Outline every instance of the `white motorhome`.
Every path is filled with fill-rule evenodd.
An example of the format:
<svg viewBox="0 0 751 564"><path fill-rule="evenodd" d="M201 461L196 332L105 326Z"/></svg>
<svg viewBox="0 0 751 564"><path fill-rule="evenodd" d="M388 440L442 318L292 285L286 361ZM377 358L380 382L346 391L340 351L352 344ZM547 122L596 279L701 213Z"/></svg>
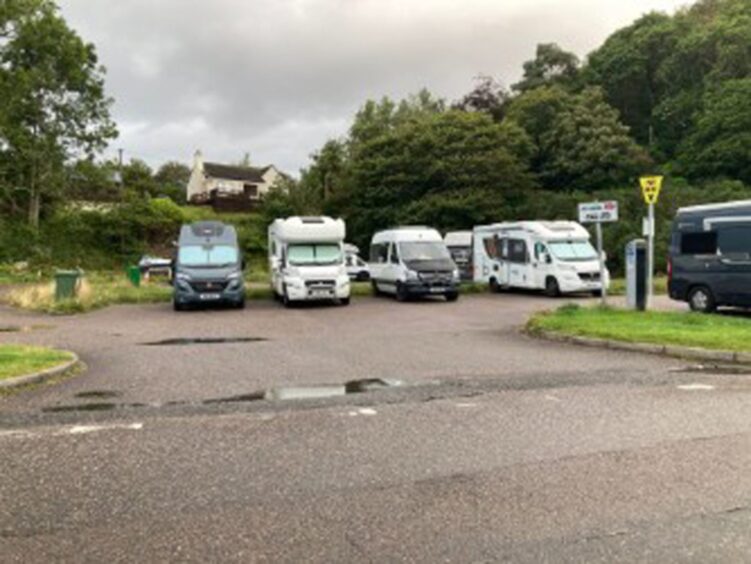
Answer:
<svg viewBox="0 0 751 564"><path fill-rule="evenodd" d="M449 301L455 301L458 297L459 272L440 234L434 229L421 226L409 226L396 228L379 232L373 236L370 249L370 272L374 293L379 294L385 293L394 294L399 301L404 301L413 296L442 295Z"/></svg>
<svg viewBox="0 0 751 564"><path fill-rule="evenodd" d="M578 223L569 221L525 221L474 227L473 255L474 281L488 283L493 291L512 288L543 289L547 295L556 296L562 293L590 292L598 295L602 290L597 252L590 242L590 233ZM606 268L604 282L607 288L610 282L609 274Z"/></svg>
<svg viewBox="0 0 751 564"><path fill-rule="evenodd" d="M343 220L326 217L291 217L286 219L277 219L270 225L268 233L268 247L272 289L276 297L288 306L294 302L316 300L335 300L344 305L350 304L350 281L346 270L344 252L345 224Z"/></svg>
<svg viewBox="0 0 751 564"><path fill-rule="evenodd" d="M460 276L462 280L472 280L472 249L473 231L453 231L445 233L444 241L452 257L460 272Z"/></svg>

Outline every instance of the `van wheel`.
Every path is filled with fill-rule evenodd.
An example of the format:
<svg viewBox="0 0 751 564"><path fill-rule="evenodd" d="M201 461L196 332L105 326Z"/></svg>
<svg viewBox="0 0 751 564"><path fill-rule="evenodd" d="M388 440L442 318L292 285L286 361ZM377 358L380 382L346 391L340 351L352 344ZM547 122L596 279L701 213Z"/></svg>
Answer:
<svg viewBox="0 0 751 564"><path fill-rule="evenodd" d="M556 297L560 296L560 290L559 285L557 281L554 277L547 277L545 285L545 294L550 297Z"/></svg>
<svg viewBox="0 0 751 564"><path fill-rule="evenodd" d="M490 279L489 286L491 292L494 293L499 293L501 292L501 288L496 278L495 279L494 277Z"/></svg>
<svg viewBox="0 0 751 564"><path fill-rule="evenodd" d="M396 287L396 299L400 302L404 302L408 300L408 294L406 289L402 283L397 282Z"/></svg>
<svg viewBox="0 0 751 564"><path fill-rule="evenodd" d="M179 301L173 299L172 306L173 304L173 310L176 311L183 311L185 310L185 306L184 306L178 302Z"/></svg>
<svg viewBox="0 0 751 564"><path fill-rule="evenodd" d="M339 305L344 306L348 306L350 303L350 297L346 297L348 298L343 298L339 299Z"/></svg>
<svg viewBox="0 0 751 564"><path fill-rule="evenodd" d="M451 292L444 295L447 302L455 302L457 301L459 297L459 293L457 292Z"/></svg>
<svg viewBox="0 0 751 564"><path fill-rule="evenodd" d="M283 306L286 308L290 308L293 306L293 302L289 299L289 297L287 293L286 286L283 290L282 301Z"/></svg>
<svg viewBox="0 0 751 564"><path fill-rule="evenodd" d="M706 286L700 286L692 289L689 295L689 304L692 311L704 313L713 313L716 309L716 305L714 297L711 291Z"/></svg>

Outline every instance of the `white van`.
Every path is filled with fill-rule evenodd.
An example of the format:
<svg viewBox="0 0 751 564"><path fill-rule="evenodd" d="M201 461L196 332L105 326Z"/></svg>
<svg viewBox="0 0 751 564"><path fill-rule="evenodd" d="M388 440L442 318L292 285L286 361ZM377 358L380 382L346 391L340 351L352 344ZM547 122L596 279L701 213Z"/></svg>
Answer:
<svg viewBox="0 0 751 564"><path fill-rule="evenodd" d="M285 219L277 219L269 226L268 237L269 267L271 275L272 290L277 298L282 300L285 306L290 306L293 302L315 300L335 300L344 305L348 305L350 300L350 281L346 271L343 246L345 235L345 224L343 220L326 217L292 217Z"/></svg>
<svg viewBox="0 0 751 564"><path fill-rule="evenodd" d="M434 229L421 226L409 226L396 228L379 232L373 236L370 249L370 271L374 293L378 295L382 293L394 294L399 301L404 301L413 296L442 295L450 302L458 299L459 272L440 234Z"/></svg>
<svg viewBox="0 0 751 564"><path fill-rule="evenodd" d="M590 242L590 233L578 223L569 221L526 221L474 227L473 255L474 281L488 283L493 291L512 288L543 289L547 295L554 296L564 293L590 292L597 295L602 291L597 252ZM609 287L610 277L606 268L604 284Z"/></svg>

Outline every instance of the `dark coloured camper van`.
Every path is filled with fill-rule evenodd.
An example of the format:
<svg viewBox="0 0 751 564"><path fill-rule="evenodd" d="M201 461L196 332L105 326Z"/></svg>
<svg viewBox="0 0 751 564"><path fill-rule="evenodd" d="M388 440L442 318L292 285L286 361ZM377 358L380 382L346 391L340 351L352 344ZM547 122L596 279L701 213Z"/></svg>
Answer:
<svg viewBox="0 0 751 564"><path fill-rule="evenodd" d="M751 200L696 206L679 209L673 224L668 269L670 298L687 302L694 311L711 312L718 306L730 306L751 307Z"/></svg>
<svg viewBox="0 0 751 564"><path fill-rule="evenodd" d="M174 310L181 310L190 305L207 304L225 304L240 308L245 306L245 292L243 272L244 264L239 247L235 227L218 222L210 222L206 221L182 226L174 266Z"/></svg>

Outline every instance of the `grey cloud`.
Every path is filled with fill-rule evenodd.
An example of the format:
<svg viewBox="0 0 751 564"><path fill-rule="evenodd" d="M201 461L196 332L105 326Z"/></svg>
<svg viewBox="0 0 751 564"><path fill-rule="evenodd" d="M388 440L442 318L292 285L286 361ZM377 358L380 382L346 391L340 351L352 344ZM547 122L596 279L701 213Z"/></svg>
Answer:
<svg viewBox="0 0 751 564"><path fill-rule="evenodd" d="M257 163L273 162L293 173L306 163L308 155L330 137L344 134L351 116L365 99L385 95L401 97L422 87L453 100L471 87L471 78L481 72L495 75L509 85L518 78L522 62L532 56L537 42L554 41L583 55L616 28L650 9L672 9L682 3L676 0L572 0L564 2L549 0L308 0L130 0L118 2L95 0L60 0L63 13L84 38L96 44L102 61L108 69L108 90L116 98L115 115L123 132L116 145L155 164L168 159L187 160L197 146L211 159L238 159L246 150Z"/></svg>

